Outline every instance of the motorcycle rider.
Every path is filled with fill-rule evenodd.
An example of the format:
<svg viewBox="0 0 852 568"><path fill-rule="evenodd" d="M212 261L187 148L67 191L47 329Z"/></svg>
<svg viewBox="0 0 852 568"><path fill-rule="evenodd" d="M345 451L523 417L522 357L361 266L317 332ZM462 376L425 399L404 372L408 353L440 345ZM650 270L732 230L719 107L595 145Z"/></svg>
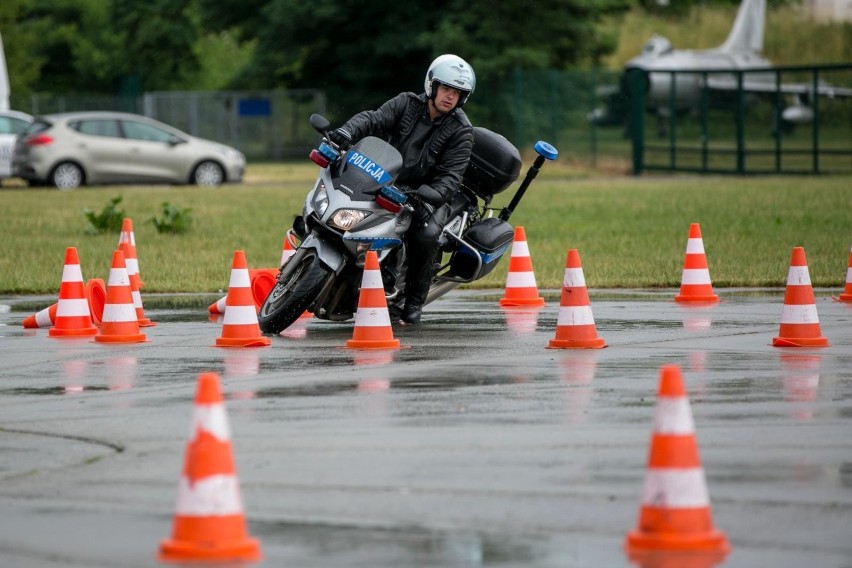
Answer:
<svg viewBox="0 0 852 568"><path fill-rule="evenodd" d="M405 299L400 324L419 324L431 281L433 266L439 251L438 239L449 215L448 204L457 191L468 164L473 144L473 128L462 108L475 88L476 81L474 71L468 63L456 55L446 54L438 57L430 65L425 76L425 93L403 92L383 104L376 110L366 110L357 114L328 135L333 142L349 144L368 136L380 137L396 148L403 157L403 165L396 183L416 189L415 210L411 226L406 234L408 265L405 281Z"/></svg>

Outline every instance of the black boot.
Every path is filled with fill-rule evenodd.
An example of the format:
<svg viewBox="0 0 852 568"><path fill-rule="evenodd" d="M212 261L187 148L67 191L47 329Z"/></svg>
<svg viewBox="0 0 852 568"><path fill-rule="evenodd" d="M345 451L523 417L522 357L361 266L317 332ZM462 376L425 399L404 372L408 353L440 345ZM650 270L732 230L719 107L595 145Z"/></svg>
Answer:
<svg viewBox="0 0 852 568"><path fill-rule="evenodd" d="M420 323L422 312L422 307L421 305L407 300L403 309L400 321L403 325L416 325Z"/></svg>

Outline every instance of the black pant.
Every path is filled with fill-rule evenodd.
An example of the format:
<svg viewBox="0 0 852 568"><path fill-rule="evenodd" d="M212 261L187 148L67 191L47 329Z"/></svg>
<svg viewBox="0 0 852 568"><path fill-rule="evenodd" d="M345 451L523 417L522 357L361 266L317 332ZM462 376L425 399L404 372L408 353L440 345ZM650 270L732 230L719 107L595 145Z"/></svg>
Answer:
<svg viewBox="0 0 852 568"><path fill-rule="evenodd" d="M406 276L405 293L406 303L410 305L415 304L421 306L425 303L428 293L433 272L433 267L439 251L439 238L449 215L449 209L448 205L443 205L430 214L424 211L415 213L411 226L406 234L407 260L408 266Z"/></svg>

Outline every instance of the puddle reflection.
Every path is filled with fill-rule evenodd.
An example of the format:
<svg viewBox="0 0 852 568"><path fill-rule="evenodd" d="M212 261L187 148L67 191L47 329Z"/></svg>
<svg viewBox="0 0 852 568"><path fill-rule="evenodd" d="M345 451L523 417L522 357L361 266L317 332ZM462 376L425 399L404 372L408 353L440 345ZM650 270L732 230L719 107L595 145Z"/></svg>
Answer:
<svg viewBox="0 0 852 568"><path fill-rule="evenodd" d="M727 554L719 553L693 552L695 553L671 551L669 552L647 552L641 553L633 552L629 552L627 556L632 565L638 568L712 568L718 566L726 560Z"/></svg>
<svg viewBox="0 0 852 568"><path fill-rule="evenodd" d="M66 393L78 393L84 391L86 377L88 368L88 362L84 360L71 359L63 362L63 370L64 388Z"/></svg>
<svg viewBox="0 0 852 568"><path fill-rule="evenodd" d="M816 354L783 353L779 355L783 376L783 385L785 400L792 403L811 403L809 404L796 404L791 410L792 418L799 420L811 420L814 416L814 404L817 399L820 380L820 355Z"/></svg>
<svg viewBox="0 0 852 568"><path fill-rule="evenodd" d="M542 308L540 307L505 307L501 306L501 311L505 317L506 325L511 332L516 335L528 335L535 332L538 321L538 316Z"/></svg>
<svg viewBox="0 0 852 568"><path fill-rule="evenodd" d="M586 412L593 395L594 390L591 385L595 376L597 365L597 353L592 351L585 350L562 353L559 359L559 372L561 381L573 387L565 390L567 418L572 423L583 423L586 419Z"/></svg>
<svg viewBox="0 0 852 568"><path fill-rule="evenodd" d="M132 389L134 385L138 360L136 357L116 357L108 359L105 363L107 382L110 390L119 391Z"/></svg>
<svg viewBox="0 0 852 568"><path fill-rule="evenodd" d="M289 545L295 545L312 558L328 558L329 565L339 565L335 562L338 554L345 554L350 561L354 557L360 559L359 565L404 566L410 568L441 566L458 566L473 567L497 565L529 566L553 555L550 543L545 539L483 535L465 532L443 534L414 528L406 531L284 524L258 525L255 534L265 540L279 539L285 534Z"/></svg>

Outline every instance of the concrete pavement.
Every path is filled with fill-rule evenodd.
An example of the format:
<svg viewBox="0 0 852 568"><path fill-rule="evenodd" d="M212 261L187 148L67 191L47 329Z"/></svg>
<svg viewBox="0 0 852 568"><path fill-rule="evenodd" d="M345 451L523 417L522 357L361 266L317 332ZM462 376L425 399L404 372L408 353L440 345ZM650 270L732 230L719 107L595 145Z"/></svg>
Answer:
<svg viewBox="0 0 852 568"><path fill-rule="evenodd" d="M49 338L46 330L22 330L20 305L56 299L2 298L0 320L0 559L4 567L155 566L158 542L169 537L198 373L212 370L220 374L233 435L233 446L251 535L260 539L265 559L257 566L466 566L630 567L622 547L625 533L636 528L660 365L680 364L687 386L716 527L726 533L733 548L723 567L850 568L852 557L852 306L831 301L832 290L816 290L821 329L832 345L826 348L776 348L769 345L779 329L784 290L722 290L719 305L689 309L671 301L677 291L590 291L598 333L609 346L600 350L545 350L554 335L559 298L552 292L544 309L507 311L497 306L500 291L456 291L427 308L422 327L393 329L405 348L390 352L365 352L343 349L353 324L302 320L266 348L221 349L213 346L222 329L200 309L158 308L159 298L145 296L147 316L159 324L145 330L149 343L118 345Z"/></svg>

